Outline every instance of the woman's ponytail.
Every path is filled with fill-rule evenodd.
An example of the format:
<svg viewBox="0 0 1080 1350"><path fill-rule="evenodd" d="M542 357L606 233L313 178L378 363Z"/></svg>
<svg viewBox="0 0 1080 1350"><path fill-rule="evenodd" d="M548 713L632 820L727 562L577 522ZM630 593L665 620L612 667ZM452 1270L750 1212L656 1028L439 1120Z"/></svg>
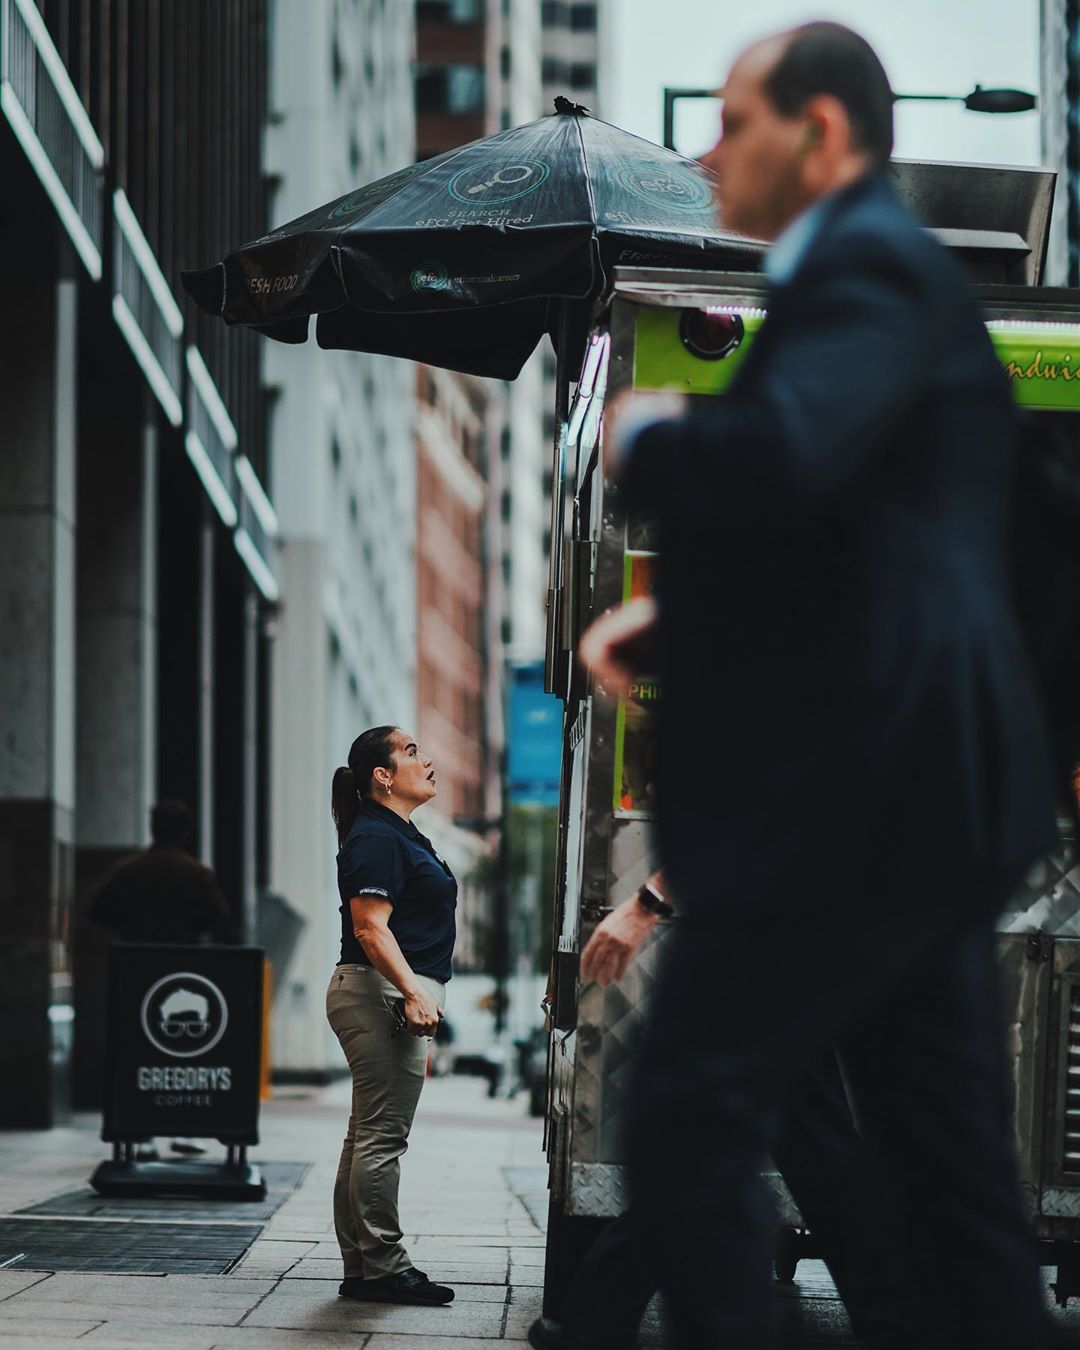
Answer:
<svg viewBox="0 0 1080 1350"><path fill-rule="evenodd" d="M331 812L338 833L339 845L343 844L357 816L361 797L370 795L374 768L381 767L392 770L394 763L394 736L400 729L391 724L369 729L356 738L349 751L347 766L339 767L333 774L331 796Z"/></svg>
<svg viewBox="0 0 1080 1350"><path fill-rule="evenodd" d="M354 822L359 809L359 797L356 780L353 770L347 766L341 766L335 770L332 781L331 800L331 813L337 831L339 846L343 844Z"/></svg>

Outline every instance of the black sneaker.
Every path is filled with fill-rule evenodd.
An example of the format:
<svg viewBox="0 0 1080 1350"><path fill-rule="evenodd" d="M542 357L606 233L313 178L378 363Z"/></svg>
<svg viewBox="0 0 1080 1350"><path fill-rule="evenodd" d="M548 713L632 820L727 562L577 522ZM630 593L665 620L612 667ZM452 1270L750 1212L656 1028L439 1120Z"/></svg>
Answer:
<svg viewBox="0 0 1080 1350"><path fill-rule="evenodd" d="M431 1306L445 1305L453 1301L455 1294L451 1288L433 1283L421 1272L412 1267L398 1274L371 1279L348 1277L339 1285L339 1296L364 1301Z"/></svg>

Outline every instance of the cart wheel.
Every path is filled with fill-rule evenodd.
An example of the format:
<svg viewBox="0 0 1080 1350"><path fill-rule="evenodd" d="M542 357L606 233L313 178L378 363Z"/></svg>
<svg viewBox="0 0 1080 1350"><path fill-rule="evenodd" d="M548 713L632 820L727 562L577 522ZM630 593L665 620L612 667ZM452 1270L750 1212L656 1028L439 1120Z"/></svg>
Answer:
<svg viewBox="0 0 1080 1350"><path fill-rule="evenodd" d="M558 1316L565 1295L571 1280L593 1243L610 1220L605 1219L567 1215L552 1195L549 1200L549 1212L545 1259L543 1302L543 1311L545 1316Z"/></svg>
<svg viewBox="0 0 1080 1350"><path fill-rule="evenodd" d="M783 1227L778 1231L774 1256L774 1269L775 1277L779 1283L789 1285L794 1283L795 1276L799 1258L797 1244L797 1234L793 1228Z"/></svg>

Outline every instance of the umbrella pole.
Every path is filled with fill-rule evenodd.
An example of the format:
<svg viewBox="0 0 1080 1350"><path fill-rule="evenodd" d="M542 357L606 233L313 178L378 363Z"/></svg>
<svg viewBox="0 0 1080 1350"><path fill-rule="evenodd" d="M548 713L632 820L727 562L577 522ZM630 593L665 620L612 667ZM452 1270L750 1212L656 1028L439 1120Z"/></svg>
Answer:
<svg viewBox="0 0 1080 1350"><path fill-rule="evenodd" d="M545 690L563 698L566 692L567 672L562 669L562 647L561 638L565 558L564 527L567 486L565 480L567 465L567 435L569 404L569 372L568 351L571 319L569 301L558 301L556 357L555 428L552 455L552 486L545 664Z"/></svg>

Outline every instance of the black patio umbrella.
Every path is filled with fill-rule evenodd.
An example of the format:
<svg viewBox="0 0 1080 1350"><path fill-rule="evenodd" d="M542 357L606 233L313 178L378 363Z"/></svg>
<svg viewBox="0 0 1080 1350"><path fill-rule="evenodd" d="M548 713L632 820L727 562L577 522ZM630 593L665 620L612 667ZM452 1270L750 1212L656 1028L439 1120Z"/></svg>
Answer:
<svg viewBox="0 0 1080 1350"><path fill-rule="evenodd" d="M587 110L558 98L555 115L501 132L401 170L317 209L229 254L213 268L183 273L183 284L199 305L231 325L247 325L285 342L305 342L313 313L319 346L396 355L476 374L513 379L546 331L556 338L556 319L574 313L583 319L614 264L751 267L760 248L717 227L709 174L694 162L588 115Z"/></svg>

